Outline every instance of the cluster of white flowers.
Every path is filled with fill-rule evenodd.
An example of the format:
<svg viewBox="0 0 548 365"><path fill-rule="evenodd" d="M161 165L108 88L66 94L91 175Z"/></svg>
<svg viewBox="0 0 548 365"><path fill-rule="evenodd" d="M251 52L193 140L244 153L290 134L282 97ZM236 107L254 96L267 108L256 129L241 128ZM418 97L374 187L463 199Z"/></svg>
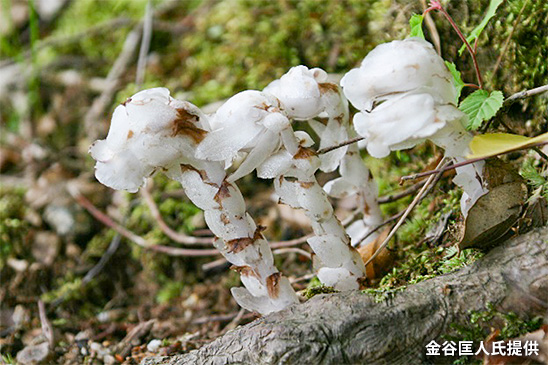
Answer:
<svg viewBox="0 0 548 365"><path fill-rule="evenodd" d="M456 106L458 94L451 75L442 58L438 56L431 44L420 38L411 38L401 41L394 41L378 46L364 58L360 67L352 70L342 78L341 83L345 96L359 111L354 117L354 125L358 133L365 138L368 152L375 157L385 157L393 150L406 149L428 139L445 150L445 155L459 161L469 154L468 146L473 136L462 127L466 117ZM478 176L483 176L483 162L459 168L454 182L464 190L461 206L464 214L486 190Z"/></svg>
<svg viewBox="0 0 548 365"><path fill-rule="evenodd" d="M299 301L289 282L274 266L273 256L268 243L261 234L262 227L257 226L246 211L244 199L237 186L227 179L224 163L206 161L195 156L199 144L212 134L210 121L198 108L190 103L173 99L165 87L141 91L116 108L107 138L94 143L90 150L92 157L97 160L96 176L100 182L112 188L136 191L154 171L160 170L181 183L189 199L204 212L207 225L217 237L215 245L240 274L245 288L232 288L233 295L241 306L264 314L279 310Z"/></svg>
<svg viewBox="0 0 548 365"><path fill-rule="evenodd" d="M461 120L464 116L455 106L457 93L450 75L442 60L428 43L418 38L380 45L364 59L360 68L352 70L341 79L342 89L329 81L325 70L296 66L261 91L244 91L227 100L212 116L207 117L195 106L187 102L173 99L165 87L141 91L116 108L107 138L93 143L90 152L96 163L96 178L106 186L135 192L154 171L161 171L181 183L189 199L204 212L206 222L216 237L215 245L240 274L245 288L233 288L232 293L241 306L264 314L280 310L299 301L288 280L275 268L271 250L261 231L246 211L244 199L236 184L237 180L255 171L260 178L271 179L281 202L304 211L310 220L315 235L307 241L315 253L314 263L319 279L325 284L340 290L358 289L365 274L364 264L354 245L382 221L377 199L377 188L361 158L357 145L345 146L320 155L311 148L316 142L309 134L294 129L298 121L306 121L318 137L317 145L322 148L339 144L359 134L364 137L368 152L374 157L384 157L392 150L411 147L423 140L430 139L445 149L448 156L459 159L465 156L470 136L462 127ZM345 229L334 213L328 195L335 198L355 197L361 218ZM482 167L477 165L459 171L455 179L474 200L484 191L475 175ZM315 175L318 170L329 172L338 170L340 176L320 187ZM351 125L346 97L359 109ZM231 174L226 175L236 159L240 162Z"/></svg>

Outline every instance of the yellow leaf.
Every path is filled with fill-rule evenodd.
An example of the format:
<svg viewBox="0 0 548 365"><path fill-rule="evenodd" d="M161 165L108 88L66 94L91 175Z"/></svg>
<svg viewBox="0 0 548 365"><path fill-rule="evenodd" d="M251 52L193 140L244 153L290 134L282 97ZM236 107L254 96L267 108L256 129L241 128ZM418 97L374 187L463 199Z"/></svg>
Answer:
<svg viewBox="0 0 548 365"><path fill-rule="evenodd" d="M529 147L544 142L548 142L548 133L545 133L533 138L518 135L502 133L494 133L490 134L477 135L473 138L469 145L471 153L468 157L469 159L476 158L491 157L511 151Z"/></svg>

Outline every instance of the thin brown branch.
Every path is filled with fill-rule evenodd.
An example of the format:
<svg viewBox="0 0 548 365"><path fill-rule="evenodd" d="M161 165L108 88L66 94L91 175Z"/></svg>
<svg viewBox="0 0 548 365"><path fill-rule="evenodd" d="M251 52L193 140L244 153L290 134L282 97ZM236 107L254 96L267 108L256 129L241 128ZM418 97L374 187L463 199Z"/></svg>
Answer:
<svg viewBox="0 0 548 365"><path fill-rule="evenodd" d="M307 274L301 277L295 278L290 278L289 280L291 284L295 284L300 282L307 281L312 279L317 275L314 273L309 273L311 274Z"/></svg>
<svg viewBox="0 0 548 365"><path fill-rule="evenodd" d="M157 222L160 229L163 233L175 242L183 244L191 245L198 244L205 244L212 245L213 241L213 238L205 237L197 237L189 236L185 234L174 231L171 227L169 227L163 218L152 196L147 188L142 188L140 192L145 201L155 221Z"/></svg>
<svg viewBox="0 0 548 365"><path fill-rule="evenodd" d="M103 91L93 102L86 114L84 120L84 125L88 138L94 140L103 132L98 129L101 125L98 121L110 105L113 97L120 85L121 78L133 59L133 56L138 46L142 31L142 23L140 22L133 28L127 36L122 49L118 57L114 63L107 76L106 81L107 86Z"/></svg>
<svg viewBox="0 0 548 365"><path fill-rule="evenodd" d="M430 2L430 7L425 11L423 15L426 16L429 12L433 10L437 10L441 12L449 22L460 38L469 52L471 56L474 66L480 89L484 88L483 87L482 77L477 59L475 50L471 47L465 36L462 33L460 29L448 12L444 9L440 1L434 1L434 0ZM477 43L477 37L476 40Z"/></svg>
<svg viewBox="0 0 548 365"><path fill-rule="evenodd" d="M152 6L151 0L148 0L146 4L144 17L143 22L143 34L140 47L137 65L136 78L135 84L139 90L144 80L146 68L147 58L149 50L152 32L153 11Z"/></svg>
<svg viewBox="0 0 548 365"><path fill-rule="evenodd" d="M301 255L309 259L309 261L312 257L310 253L304 250L297 248L289 247L287 248L282 248L274 250L273 249L273 254L276 255L290 253L296 253Z"/></svg>
<svg viewBox="0 0 548 365"><path fill-rule="evenodd" d="M364 137L356 137L351 139L340 143L336 145L324 148L317 151L317 154L323 154L334 150L360 141L364 139Z"/></svg>
<svg viewBox="0 0 548 365"><path fill-rule="evenodd" d="M542 146L548 144L548 142L541 142L532 145L522 146L508 150L495 155L490 155L482 157L470 159L462 162L443 167L443 168L428 171L411 175L407 175L400 178L400 183L409 180L414 180L423 177L450 170L470 164L472 164L495 156L502 155L521 150L531 148Z"/></svg>
<svg viewBox="0 0 548 365"><path fill-rule="evenodd" d="M42 300L39 299L38 302L39 316L41 324L42 332L45 338L47 339L50 352L54 349L55 345L55 341L53 329L47 317L45 306Z"/></svg>
<svg viewBox="0 0 548 365"><path fill-rule="evenodd" d="M515 102L517 100L526 98L543 93L548 92L548 84L536 88L516 93L505 99L504 103L507 104Z"/></svg>
<svg viewBox="0 0 548 365"><path fill-rule="evenodd" d="M441 56L441 48L440 37L435 24L430 14L427 13L424 18L425 23L430 32L430 36L438 54L439 55ZM421 0L421 3L423 7L423 11L427 9L428 7L426 0Z"/></svg>
<svg viewBox="0 0 548 365"><path fill-rule="evenodd" d="M400 192L395 194L391 194L386 196L382 196L377 199L378 203L380 204L384 204L396 201L400 199L410 195L418 191L425 183L425 181L420 181Z"/></svg>
<svg viewBox="0 0 548 365"><path fill-rule="evenodd" d="M211 249L190 249L178 248L154 244L139 236L119 224L107 215L94 206L90 201L74 189L74 186L68 189L70 193L79 205L85 209L94 217L99 221L115 231L121 235L147 250L164 253L173 256L184 256L197 257L212 256L220 254L217 250Z"/></svg>
<svg viewBox="0 0 548 365"><path fill-rule="evenodd" d="M363 241L367 239L370 236L381 228L390 223L393 221L397 220L399 218L404 214L405 210L403 210L386 219L382 222L376 226L370 231L368 232L362 237L358 239L357 247L359 247Z"/></svg>
<svg viewBox="0 0 548 365"><path fill-rule="evenodd" d="M424 185L404 212L396 224L382 243L375 252L369 259L365 264L366 266L374 260L386 246L406 219L407 217L424 196L426 196L427 191L429 191L430 185L436 181L436 177L437 176L433 175L429 177ZM436 168L441 170L443 166L447 163L444 157ZM442 172L438 172L438 176L441 176Z"/></svg>

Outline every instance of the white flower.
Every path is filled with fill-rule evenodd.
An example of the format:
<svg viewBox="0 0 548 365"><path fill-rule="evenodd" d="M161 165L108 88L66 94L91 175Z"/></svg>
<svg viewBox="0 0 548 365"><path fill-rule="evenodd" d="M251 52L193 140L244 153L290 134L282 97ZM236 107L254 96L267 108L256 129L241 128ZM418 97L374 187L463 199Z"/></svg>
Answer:
<svg viewBox="0 0 548 365"><path fill-rule="evenodd" d="M170 97L168 89L163 88L154 88L139 92L117 107L113 115L109 132L105 140L96 141L90 148L90 154L97 161L95 175L100 182L114 189L123 189L134 193L143 184L146 178L159 168L168 170L179 164L194 160L194 149L196 144L202 140L207 132L203 129L204 117L197 107L187 102L176 100Z"/></svg>
<svg viewBox="0 0 548 365"><path fill-rule="evenodd" d="M411 38L401 41L394 41L379 45L364 58L360 67L349 71L340 81L345 95L356 108L363 111L370 111L376 102L389 99L402 93L417 92L427 92L437 96L445 103L456 103L457 92L453 85L453 79L446 67L442 58L438 56L431 44L419 38Z"/></svg>
<svg viewBox="0 0 548 365"><path fill-rule="evenodd" d="M337 84L329 83L327 74L324 70L317 68L309 69L305 66L301 65L292 68L278 80L273 81L263 90L279 99L287 114L290 118L298 120L308 120L311 126L320 138L319 149L329 147L340 143L348 139L348 104ZM343 147L321 155L321 170L327 172L335 171L348 147ZM328 120L324 123L312 119L318 117L326 118Z"/></svg>
<svg viewBox="0 0 548 365"><path fill-rule="evenodd" d="M359 135L365 138L368 152L375 157L385 157L393 150L410 148L428 138L435 139L435 134L444 129L443 135L453 127L463 129L459 126L460 120L466 116L455 107L457 91L453 83L453 79L442 59L435 51L430 43L417 37L379 45L365 57L360 67L349 72L342 78L341 83L344 93L353 105L361 111L354 116L354 125Z"/></svg>
<svg viewBox="0 0 548 365"><path fill-rule="evenodd" d="M199 145L196 151L197 158L213 161L221 161L232 162L239 152L249 152L246 159L235 173L231 177L231 182L250 173L279 148L280 144L280 133L290 127L290 123L282 108L278 99L269 94L258 91L248 90L235 95L219 108L211 121L212 130Z"/></svg>
<svg viewBox="0 0 548 365"><path fill-rule="evenodd" d="M358 69L351 70L341 81L344 93L353 105L361 111L354 116L354 124L357 132L365 138L367 151L374 157L385 157L393 150L398 150L412 147L426 139L445 149L445 156L461 161L468 152L468 145L471 139L471 134L464 130L462 122L467 116L455 107L457 100L457 90L453 83L453 78L446 67L442 58L437 55L431 44L421 39L412 38L380 45L367 55ZM473 166L457 169L457 176L452 180L464 190L461 205L462 211L465 215L478 198L487 192L482 183L483 163L478 163Z"/></svg>
<svg viewBox="0 0 548 365"><path fill-rule="evenodd" d="M443 128L449 123L464 117L464 114L451 104L438 104L433 96L426 93L420 94L404 94L386 101L369 112L359 112L354 117L354 124L357 132L366 139L368 152L373 156L379 158L387 156L391 150L397 150L410 148L430 137Z"/></svg>
<svg viewBox="0 0 548 365"><path fill-rule="evenodd" d="M320 68L309 69L305 66L301 65L292 68L278 80L272 81L264 90L265 93L269 93L277 97L285 107L286 111L292 118L304 120L316 117L324 108L321 98L322 94L320 84L327 82L327 73Z"/></svg>

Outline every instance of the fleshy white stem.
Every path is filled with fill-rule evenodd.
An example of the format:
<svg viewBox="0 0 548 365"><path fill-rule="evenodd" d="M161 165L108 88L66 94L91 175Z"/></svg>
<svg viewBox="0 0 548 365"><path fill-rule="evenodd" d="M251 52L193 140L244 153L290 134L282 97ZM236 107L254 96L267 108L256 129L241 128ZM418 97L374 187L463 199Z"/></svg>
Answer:
<svg viewBox="0 0 548 365"><path fill-rule="evenodd" d="M224 169L220 162L205 162L197 166L181 165L181 174L171 176L176 180L180 181L187 195L195 205L204 210L206 223L218 239L214 241L214 245L233 266L232 268L240 273L242 282L246 288L233 288L232 292L239 305L251 311L257 311L263 314L281 310L290 305L298 302L297 297L286 278L274 266L273 256L267 241L261 233L264 227L257 226L246 211L244 199L236 184L227 181Z"/></svg>
<svg viewBox="0 0 548 365"><path fill-rule="evenodd" d="M335 215L326 193L318 183L314 174L319 166L318 158L312 150L301 146L296 154L292 156L284 150L280 152L292 158L292 166L281 174L274 178L274 185L281 202L289 205L294 208L303 209L306 215L310 220L315 236L309 238L308 242L315 254L314 265L318 271L318 277L322 283L340 290L350 290L360 288L361 281L365 274L365 267L359 254L355 248L351 246L350 239L341 223Z"/></svg>

